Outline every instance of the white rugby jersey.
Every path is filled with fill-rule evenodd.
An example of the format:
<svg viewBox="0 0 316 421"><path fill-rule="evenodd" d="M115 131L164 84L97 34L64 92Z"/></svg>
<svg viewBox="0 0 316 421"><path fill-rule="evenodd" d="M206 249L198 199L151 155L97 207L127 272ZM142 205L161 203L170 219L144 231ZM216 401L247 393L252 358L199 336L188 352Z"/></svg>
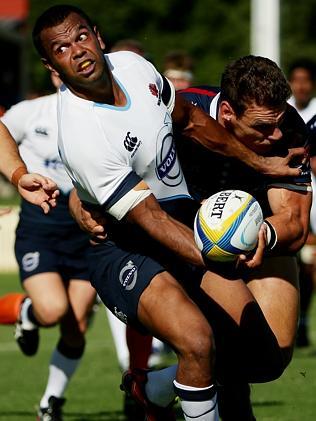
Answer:
<svg viewBox="0 0 316 421"><path fill-rule="evenodd" d="M19 145L19 151L30 172L35 172L49 177L55 181L62 192L66 194L73 188L70 178L67 174L59 156L57 144L58 131L57 124L57 94L53 94L34 99L23 101L11 107L1 118L2 122L6 125L15 140Z"/></svg>
<svg viewBox="0 0 316 421"><path fill-rule="evenodd" d="M59 145L61 157L81 199L88 202L101 205L115 217L110 208L143 179L158 200L168 200L180 197L190 197L177 156L173 139L171 113L174 103L175 94L172 85L158 73L151 63L136 54L129 52L117 52L104 56L116 81L124 92L127 102L125 106L121 107L97 103L77 97L65 85L60 88L58 107Z"/></svg>
<svg viewBox="0 0 316 421"><path fill-rule="evenodd" d="M288 101L288 103L291 105L295 108L306 124L309 120L311 120L316 114L316 98L312 98L308 104L304 109L299 109L296 107L295 100L293 96L292 95Z"/></svg>

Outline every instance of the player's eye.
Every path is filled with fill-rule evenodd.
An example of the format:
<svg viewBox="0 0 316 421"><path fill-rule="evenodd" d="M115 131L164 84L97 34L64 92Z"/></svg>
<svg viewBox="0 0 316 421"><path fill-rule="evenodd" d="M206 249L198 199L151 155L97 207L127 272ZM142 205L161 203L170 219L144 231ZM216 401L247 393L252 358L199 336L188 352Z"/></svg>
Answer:
<svg viewBox="0 0 316 421"><path fill-rule="evenodd" d="M254 127L257 131L262 132L269 132L274 130L275 128L275 126L270 124L259 124L261 125L257 125Z"/></svg>
<svg viewBox="0 0 316 421"><path fill-rule="evenodd" d="M59 47L55 49L55 53L59 54L63 54L67 49L67 46L63 45L59 46L57 46Z"/></svg>
<svg viewBox="0 0 316 421"><path fill-rule="evenodd" d="M85 41L88 37L89 36L85 33L81 33L78 38L79 38L80 41Z"/></svg>

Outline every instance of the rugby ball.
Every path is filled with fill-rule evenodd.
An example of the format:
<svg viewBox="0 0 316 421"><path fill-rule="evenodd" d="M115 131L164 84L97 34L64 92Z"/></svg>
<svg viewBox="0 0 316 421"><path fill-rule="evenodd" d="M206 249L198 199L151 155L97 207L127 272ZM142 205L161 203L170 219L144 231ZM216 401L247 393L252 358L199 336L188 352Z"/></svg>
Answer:
<svg viewBox="0 0 316 421"><path fill-rule="evenodd" d="M223 262L232 261L236 259L238 255L247 253L251 251L257 246L258 234L260 227L263 222L263 216L261 208L259 204L253 196L246 192L239 190L225 190L217 193L205 200L196 215L194 225L194 233L195 241L203 256L213 261Z"/></svg>

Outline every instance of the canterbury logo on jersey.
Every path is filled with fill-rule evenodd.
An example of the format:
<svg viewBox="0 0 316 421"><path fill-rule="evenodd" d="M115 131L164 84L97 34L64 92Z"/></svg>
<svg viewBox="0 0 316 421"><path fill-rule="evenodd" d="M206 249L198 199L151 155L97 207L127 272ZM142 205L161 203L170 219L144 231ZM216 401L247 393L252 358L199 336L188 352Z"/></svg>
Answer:
<svg viewBox="0 0 316 421"><path fill-rule="evenodd" d="M134 156L137 150L141 143L142 142L138 140L137 137L132 137L128 131L124 141L124 145L125 149L132 153L132 157Z"/></svg>
<svg viewBox="0 0 316 421"><path fill-rule="evenodd" d="M45 128L41 127L37 127L36 129L35 127L35 133L38 135L48 136L48 130Z"/></svg>

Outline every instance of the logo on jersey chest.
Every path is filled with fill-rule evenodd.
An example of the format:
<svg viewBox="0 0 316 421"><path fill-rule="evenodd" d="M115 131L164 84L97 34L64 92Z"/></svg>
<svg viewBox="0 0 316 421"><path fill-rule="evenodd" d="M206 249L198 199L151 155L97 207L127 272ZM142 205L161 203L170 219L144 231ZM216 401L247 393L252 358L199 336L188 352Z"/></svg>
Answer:
<svg viewBox="0 0 316 421"><path fill-rule="evenodd" d="M149 89L152 95L158 98L157 106L158 104L158 107L161 103L161 95L158 89L156 84L152 83L149 84Z"/></svg>
<svg viewBox="0 0 316 421"><path fill-rule="evenodd" d="M137 139L137 137L130 136L132 135L128 131L124 141L124 146L127 151L132 152L131 156L132 158L135 154L141 143L141 141Z"/></svg>

